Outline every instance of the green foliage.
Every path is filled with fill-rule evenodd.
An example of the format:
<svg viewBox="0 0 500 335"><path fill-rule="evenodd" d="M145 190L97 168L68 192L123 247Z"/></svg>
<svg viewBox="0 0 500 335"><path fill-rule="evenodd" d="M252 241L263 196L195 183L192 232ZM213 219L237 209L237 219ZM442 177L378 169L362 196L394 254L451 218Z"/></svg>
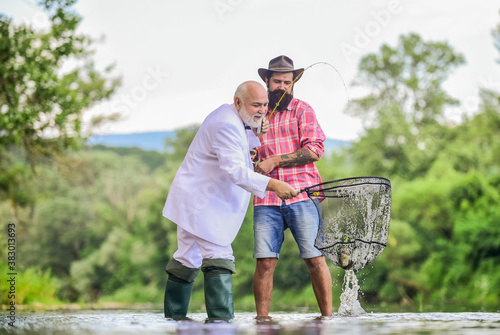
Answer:
<svg viewBox="0 0 500 335"><path fill-rule="evenodd" d="M253 227L253 204L250 202L241 228L232 245L235 259L236 269L236 273L233 277L234 294L237 296L251 295L253 297L253 274L255 269L256 263L255 259L253 257L253 246L254 242ZM253 298L252 299L252 305L253 303Z"/></svg>
<svg viewBox="0 0 500 335"><path fill-rule="evenodd" d="M23 246L23 268L38 267L49 269L60 279L57 293L60 298L69 301L95 301L100 295L111 294L129 284L158 286L160 281L164 279L164 267L175 247L175 226L161 217L161 212L172 176L160 172L155 176L134 156L121 157L112 152L96 151L80 152L67 156L67 167L55 166L40 166L38 173L39 179L33 195L37 200L32 209L22 209L20 213L18 243Z"/></svg>
<svg viewBox="0 0 500 335"><path fill-rule="evenodd" d="M175 135L171 139L170 137L165 140L165 147L168 153L168 160L182 162L187 152L189 147L195 136L199 128L199 124L195 124L180 129L176 131Z"/></svg>
<svg viewBox="0 0 500 335"><path fill-rule="evenodd" d="M356 115L372 117L373 125L377 125L379 116L384 108L396 105L402 106L406 120L419 129L426 125L435 124L438 117L443 114L443 106L447 104L457 104L456 100L452 98L443 90L441 86L453 68L464 63L464 57L459 54L455 54L452 48L445 42L426 42L418 35L411 33L406 36L401 36L398 45L394 48L384 44L380 49L379 54L368 54L361 59L359 67L360 72L355 84L360 85L366 85L374 92L363 98L352 100L351 111Z"/></svg>
<svg viewBox="0 0 500 335"><path fill-rule="evenodd" d="M92 233L88 228L88 223L95 220L93 213L88 211L88 205L71 198L61 197L56 197L47 201L43 201L38 204L34 220L37 224L30 230L30 239L37 239L38 243L32 246L27 246L27 253L24 260L28 264L38 264L44 268L50 268L55 275L59 276L68 275L70 266L72 262L80 258L83 250L91 245L92 239ZM54 246L49 249L45 246Z"/></svg>
<svg viewBox="0 0 500 335"><path fill-rule="evenodd" d="M163 297L164 293L160 290L158 288L154 283L149 285L137 284L131 283L133 284L128 284L122 285L117 289L109 295L105 295L99 301L104 303L108 302L113 303L117 302L128 303L134 302L137 303L152 303L160 305L163 303Z"/></svg>
<svg viewBox="0 0 500 335"><path fill-rule="evenodd" d="M78 116L84 108L110 96L118 82L101 76L95 69L89 58L92 40L87 36L74 34L82 18L68 8L70 3L47 1L46 5L51 25L50 30L46 32L38 32L27 26L16 26L5 16L0 16L0 32L2 39L0 46L0 71L3 75L0 79L2 112L0 120L0 127L3 131L0 141L1 146L22 144L29 154L46 153L49 149L61 149L78 143L77 135L81 133L81 120ZM84 63L63 74L61 69L65 63L74 58L82 59ZM57 138L47 136L56 132Z"/></svg>
<svg viewBox="0 0 500 335"><path fill-rule="evenodd" d="M22 206L26 206L32 204L34 200L32 196L32 186L33 178L29 164L25 161L19 158L20 154L18 150L11 150L4 153L2 161L0 164L0 195L5 194L7 199L9 199L12 209L16 210L15 204Z"/></svg>
<svg viewBox="0 0 500 335"><path fill-rule="evenodd" d="M453 128L449 131L448 138L449 144L446 151L439 153L447 160L453 162L453 166L455 170L466 173L467 171L475 169L487 174L499 174L500 158L500 144L497 138L500 128L500 95L496 95L492 92L482 91L482 96L483 100L481 113L476 114L465 122Z"/></svg>
<svg viewBox="0 0 500 335"><path fill-rule="evenodd" d="M341 148L341 149L334 151L330 154L325 154L316 164L322 178L322 180L326 181L340 179L354 176L354 171L355 167L353 163L353 159L351 155L347 149Z"/></svg>
<svg viewBox="0 0 500 335"><path fill-rule="evenodd" d="M0 282L0 305L8 305L12 301L8 296L13 296L13 300L17 305L28 304L41 304L52 305L62 303L56 298L57 280L52 274L50 270L43 271L38 268L34 267L18 273L15 277L15 289L11 290L10 282L7 281L8 277ZM2 262L0 264L0 270L5 274L10 273L9 268L6 263Z"/></svg>
<svg viewBox="0 0 500 335"><path fill-rule="evenodd" d="M91 150L102 151L112 151L116 153L121 156L134 156L140 159L149 169L151 171L163 166L165 163L166 159L165 155L156 151L152 150L143 150L139 148L135 147L110 147L102 145L94 145L90 147Z"/></svg>
<svg viewBox="0 0 500 335"><path fill-rule="evenodd" d="M416 33L400 37L399 44L394 48L383 44L378 54L370 54L363 57L359 67L360 72L355 84L366 86L373 92L362 98L355 99L348 105L348 110L351 114L362 117L365 121L366 133L360 140L352 146L351 153L356 161L364 162L361 169L357 169L360 174L371 174L412 178L424 175L446 143L443 136L447 130L442 124L445 106L457 104L456 100L449 96L441 86L452 69L464 63L463 56L455 53L446 42L425 42Z"/></svg>
<svg viewBox="0 0 500 335"><path fill-rule="evenodd" d="M483 101L477 113L455 126L444 118L444 106L457 103L441 87L451 69L463 63L463 57L455 54L446 43L430 43L422 41L417 35L402 36L396 49L383 45L379 54L365 55L360 64L359 83L367 84L372 92L365 97L354 101L349 108L350 112L368 119L364 135L348 152L356 175L378 175L390 178L392 182L393 196L390 233L387 248L372 268L364 269L358 274L363 280L361 286L367 300L398 301L403 304L418 304L422 310L423 304L456 302L488 306L498 304L500 293L498 286L500 269L500 235L498 231L499 191L499 142L496 137L500 129L500 95L496 92L484 90L480 93ZM495 36L498 41L498 27Z"/></svg>
<svg viewBox="0 0 500 335"><path fill-rule="evenodd" d="M28 25L15 25L10 18L0 13L0 130L0 171L2 175L0 182L0 194L7 196L11 203L13 219L17 217L17 205L26 206L33 200L29 198L29 189L24 188L23 182L41 161L48 158L57 160L67 149L81 146L84 133L81 116L83 111L99 101L109 98L119 83L118 79L110 78L111 66L104 70L104 75L97 71L92 61L92 39L76 32L81 19L71 8L74 1L59 1L48 0L40 2L47 12L51 27L44 31L37 31ZM12 166L12 153L16 155L24 155L27 160Z"/></svg>

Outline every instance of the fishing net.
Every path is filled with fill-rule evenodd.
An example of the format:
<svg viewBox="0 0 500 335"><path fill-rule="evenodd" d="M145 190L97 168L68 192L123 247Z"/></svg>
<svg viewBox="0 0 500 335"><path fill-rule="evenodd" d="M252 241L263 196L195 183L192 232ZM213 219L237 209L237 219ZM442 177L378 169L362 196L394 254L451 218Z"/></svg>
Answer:
<svg viewBox="0 0 500 335"><path fill-rule="evenodd" d="M360 177L337 180L315 185L302 190L306 192L311 199L315 200L321 219L315 245L333 264L347 270L348 269L358 270L376 260L386 246L389 230L391 202L391 185L389 179L377 177Z"/></svg>

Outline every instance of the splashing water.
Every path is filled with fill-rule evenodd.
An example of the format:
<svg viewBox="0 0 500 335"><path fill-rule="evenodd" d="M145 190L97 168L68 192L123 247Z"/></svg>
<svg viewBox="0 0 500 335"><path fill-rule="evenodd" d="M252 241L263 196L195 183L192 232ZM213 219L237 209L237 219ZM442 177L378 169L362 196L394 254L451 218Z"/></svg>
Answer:
<svg viewBox="0 0 500 335"><path fill-rule="evenodd" d="M367 314L361 306L358 300L358 292L360 287L358 283L357 277L354 270L346 270L344 278L343 291L340 297L341 302L339 307L338 314L341 316L357 316L363 314Z"/></svg>

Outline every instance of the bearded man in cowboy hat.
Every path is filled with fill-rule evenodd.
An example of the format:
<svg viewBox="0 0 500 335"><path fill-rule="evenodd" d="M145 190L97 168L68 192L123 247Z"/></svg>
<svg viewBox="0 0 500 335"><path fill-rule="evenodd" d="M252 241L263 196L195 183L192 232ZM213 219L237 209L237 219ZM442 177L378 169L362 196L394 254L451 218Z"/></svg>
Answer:
<svg viewBox="0 0 500 335"><path fill-rule="evenodd" d="M270 130L260 138L261 146L253 150L254 161L260 161L255 167L255 171L285 182L299 190L321 182L321 178L314 162L319 160L323 153L325 136L316 118L314 110L305 102L293 97L293 85L302 75L303 69L294 69L293 61L288 56L278 56L270 61L267 69L259 68L258 73L267 86L269 102L266 118L269 118ZM332 281L330 272L323 255L314 245L320 219L315 203L304 193L290 199L281 199L269 191L263 198L254 197L254 257L257 261L253 284L257 314L257 318L268 319L273 286L273 275L284 239L285 230L289 228L300 250L300 256L305 262L310 273L313 288L322 316L332 315Z"/></svg>

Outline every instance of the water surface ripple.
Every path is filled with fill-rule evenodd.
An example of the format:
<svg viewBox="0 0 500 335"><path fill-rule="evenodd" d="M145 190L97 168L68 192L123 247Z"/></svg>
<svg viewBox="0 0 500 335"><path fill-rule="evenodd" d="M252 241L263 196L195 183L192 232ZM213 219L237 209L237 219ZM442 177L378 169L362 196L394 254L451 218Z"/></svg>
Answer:
<svg viewBox="0 0 500 335"><path fill-rule="evenodd" d="M15 327L9 326L6 314L2 313L0 317L0 334L54 334L58 335L73 334L180 334L188 335L203 334L231 335L248 334L281 334L306 335L341 334L487 334L500 334L500 313L369 313L354 317L346 317L335 314L331 317L318 319L318 314L300 313L280 313L272 314L272 321L256 322L254 313L236 313L233 321L229 323L224 322L206 323L206 313L188 314L191 320L181 321L166 320L160 311L124 311L32 312L21 313L16 318Z"/></svg>

